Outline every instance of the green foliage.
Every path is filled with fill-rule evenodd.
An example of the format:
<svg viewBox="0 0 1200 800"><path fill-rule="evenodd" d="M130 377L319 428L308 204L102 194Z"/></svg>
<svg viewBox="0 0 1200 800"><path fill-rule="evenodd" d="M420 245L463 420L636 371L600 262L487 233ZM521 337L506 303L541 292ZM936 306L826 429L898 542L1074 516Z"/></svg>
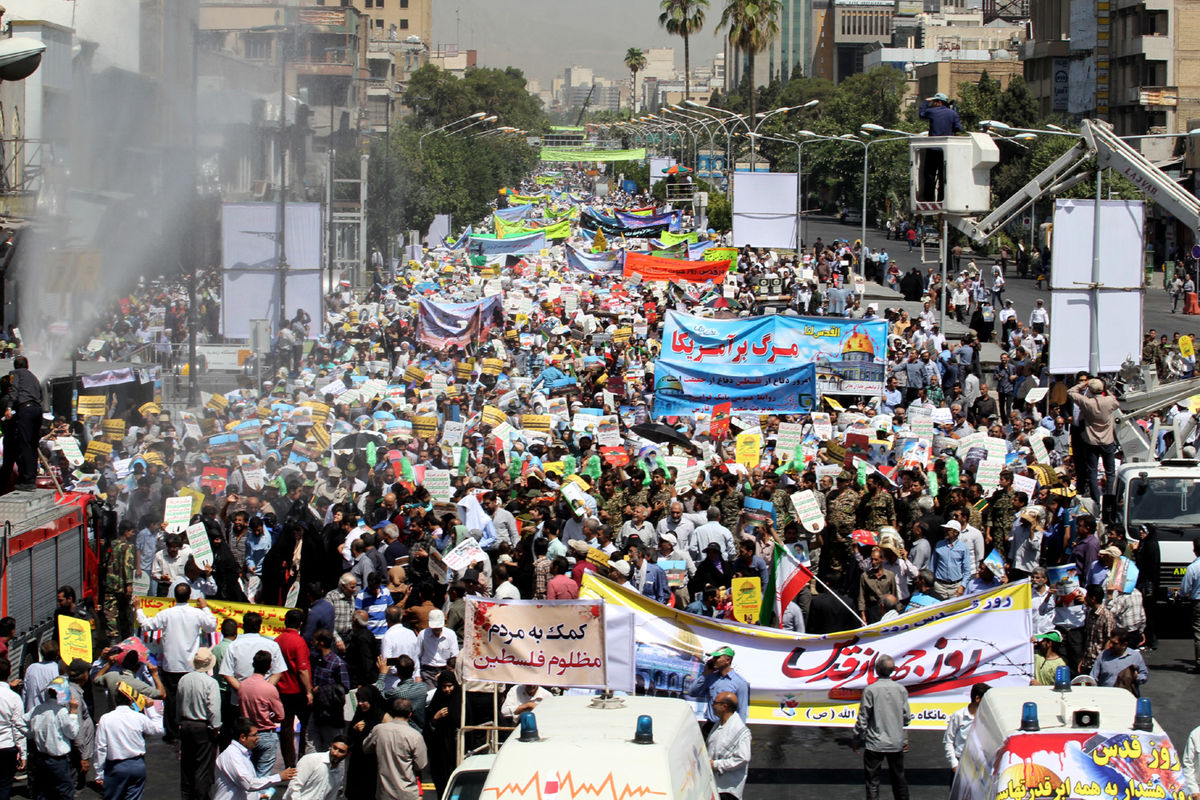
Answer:
<svg viewBox="0 0 1200 800"><path fill-rule="evenodd" d="M662 12L659 17L659 23L669 34L679 36L683 39L684 55L685 98L690 98L690 36L702 30L709 5L709 0L661 0L660 7Z"/></svg>
<svg viewBox="0 0 1200 800"><path fill-rule="evenodd" d="M732 211L730 202L727 196L721 193L709 193L709 204L707 208L708 226L717 232L724 232L730 230L732 226Z"/></svg>
<svg viewBox="0 0 1200 800"><path fill-rule="evenodd" d="M1000 83L990 77L985 69L976 83L964 82L959 87L956 107L965 130L978 130L980 120L1001 119L997 114L997 108L1002 92Z"/></svg>
<svg viewBox="0 0 1200 800"><path fill-rule="evenodd" d="M511 67L502 70L489 68L470 68L462 79L427 64L413 73L404 95L404 103L414 112L405 120L410 127L429 130L437 128L481 111L498 118L494 126L509 126L535 133L543 131L547 123L540 99L526 91L526 80L521 70Z"/></svg>

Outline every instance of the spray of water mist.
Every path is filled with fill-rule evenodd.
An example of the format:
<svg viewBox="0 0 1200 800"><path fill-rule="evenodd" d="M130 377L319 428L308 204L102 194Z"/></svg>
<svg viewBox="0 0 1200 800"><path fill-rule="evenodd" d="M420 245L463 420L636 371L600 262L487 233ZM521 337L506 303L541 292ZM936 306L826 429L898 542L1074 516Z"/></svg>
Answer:
<svg viewBox="0 0 1200 800"><path fill-rule="evenodd" d="M78 70L66 138L42 150L43 171L36 219L18 241L16 259L18 298L17 316L25 345L45 371L59 369L75 347L84 345L95 332L97 323L138 283L191 270L189 252L195 182L190 137L193 102L189 87L164 87L139 74L104 66L101 61L92 69ZM68 255L81 252L94 254L81 262ZM137 31L135 19L128 30Z"/></svg>

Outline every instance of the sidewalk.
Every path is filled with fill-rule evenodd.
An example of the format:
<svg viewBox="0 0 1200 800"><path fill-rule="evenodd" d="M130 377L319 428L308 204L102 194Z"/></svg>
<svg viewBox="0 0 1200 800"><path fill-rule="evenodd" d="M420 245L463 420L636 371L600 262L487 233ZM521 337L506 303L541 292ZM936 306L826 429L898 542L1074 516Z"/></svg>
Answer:
<svg viewBox="0 0 1200 800"><path fill-rule="evenodd" d="M881 317L885 308L901 309L907 311L910 318L916 318L923 310L923 302L905 300L899 292L872 281L866 281L864 285L864 305L868 303L878 303ZM980 355L981 367L986 368L999 364L1001 349L996 343L983 343ZM948 340L959 341L971 330L966 325L959 322L948 316L942 331Z"/></svg>

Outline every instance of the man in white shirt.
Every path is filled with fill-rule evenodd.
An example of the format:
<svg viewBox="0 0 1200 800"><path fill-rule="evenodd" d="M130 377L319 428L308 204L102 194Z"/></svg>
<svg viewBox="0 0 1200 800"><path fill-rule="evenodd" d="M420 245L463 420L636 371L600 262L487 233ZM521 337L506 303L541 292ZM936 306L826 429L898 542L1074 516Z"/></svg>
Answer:
<svg viewBox="0 0 1200 800"><path fill-rule="evenodd" d="M344 780L345 760L349 752L349 746L345 737L340 734L333 738L328 752L316 752L307 754L300 759L296 768L296 777L289 785L284 795L284 800L336 800Z"/></svg>
<svg viewBox="0 0 1200 800"><path fill-rule="evenodd" d="M521 599L521 595L519 589L513 584L511 579L512 573L512 568L510 564L504 564L502 563L497 565L494 571L494 578L496 583L493 594L496 599Z"/></svg>
<svg viewBox="0 0 1200 800"><path fill-rule="evenodd" d="M713 506L707 510L708 522L696 528L687 547L688 551L694 562L700 562L703 558L704 551L710 543L716 542L720 545L723 559L728 560L732 558L734 553L734 545L732 533L721 522L721 513L719 507Z"/></svg>
<svg viewBox="0 0 1200 800"><path fill-rule="evenodd" d="M24 768L26 753L27 725L25 721L23 702L8 683L11 673L11 665L7 658L0 658L0 797L7 797L10 793L14 777L17 771Z"/></svg>
<svg viewBox="0 0 1200 800"><path fill-rule="evenodd" d="M232 700L235 706L239 701L237 692L241 682L254 673L253 664L254 655L261 650L270 652L272 660L267 679L274 686L288 669L280 649L274 640L261 635L262 616L256 612L247 612L243 618L243 631L227 649L221 661L219 673L233 691Z"/></svg>
<svg viewBox="0 0 1200 800"><path fill-rule="evenodd" d="M553 695L547 690L535 684L525 685L517 684L509 690L501 707L500 712L502 717L517 719L523 712L536 710L538 704Z"/></svg>
<svg viewBox="0 0 1200 800"><path fill-rule="evenodd" d="M708 734L706 741L717 790L721 800L741 800L751 758L751 733L737 712L738 700L733 692L721 692L712 701L713 710L717 718L717 723Z"/></svg>
<svg viewBox="0 0 1200 800"><path fill-rule="evenodd" d="M521 539L516 523L515 518L512 513L500 506L495 493L489 492L483 496L481 504L485 512L491 516L497 535L497 542L508 541L515 549L519 544Z"/></svg>
<svg viewBox="0 0 1200 800"><path fill-rule="evenodd" d="M969 705L957 711L951 716L943 737L943 743L946 755L952 770L956 771L982 698L991 686L985 683L976 683L971 688Z"/></svg>
<svg viewBox="0 0 1200 800"><path fill-rule="evenodd" d="M380 641L380 648L381 656L389 663L389 674L395 674L395 660L402 655L407 655L412 658L414 663L418 663L420 652L416 635L412 630L401 624L403 609L398 605L393 605L388 607L385 613L385 618L389 626Z"/></svg>
<svg viewBox="0 0 1200 800"><path fill-rule="evenodd" d="M169 586L179 579L186 579L185 569L188 559L193 556L189 546L184 545L182 536L177 533L171 533L164 537L165 549L158 551L154 557L151 569L151 577L165 586Z"/></svg>
<svg viewBox="0 0 1200 800"><path fill-rule="evenodd" d="M40 702L42 692L59 674L59 648L55 638L49 638L42 642L39 648L41 661L26 668L23 685L23 699L25 712L29 712Z"/></svg>
<svg viewBox="0 0 1200 800"><path fill-rule="evenodd" d="M1036 333L1043 333L1048 329L1049 317L1048 311L1044 307L1044 301L1038 298L1035 308L1031 311L1029 319L1030 326Z"/></svg>
<svg viewBox="0 0 1200 800"><path fill-rule="evenodd" d="M296 777L297 768L287 768L276 774L259 777L251 760L250 753L258 743L259 733L257 728L248 718L242 717L236 720L233 727L235 738L216 760L216 787L213 800L250 800L250 792L255 792L254 798L260 796L256 793L267 787L291 780Z"/></svg>
<svg viewBox="0 0 1200 800"><path fill-rule="evenodd" d="M147 775L144 757L146 750L145 736L163 735L162 719L151 705L144 714L134 704L134 692L125 684L120 684L123 688L112 694L113 710L99 718L96 730L96 781L103 786L105 798L122 798L141 795Z"/></svg>
<svg viewBox="0 0 1200 800"><path fill-rule="evenodd" d="M428 627L418 636L419 654L417 662L420 666L422 678L431 684L436 682L437 675L446 667L448 660L458 654L459 646L456 634L445 626L445 615L441 610L435 609L428 614Z"/></svg>
<svg viewBox="0 0 1200 800"><path fill-rule="evenodd" d="M161 631L162 658L160 674L166 691L164 701L165 730L168 741L177 740L179 728L177 702L177 687L181 678L191 671L193 659L200 645L200 634L216 632L217 622L203 596L199 598L195 607L190 606L191 586L186 583L178 583L174 589L175 605L161 611L153 617L147 617L140 607L137 611L138 624L146 631Z"/></svg>

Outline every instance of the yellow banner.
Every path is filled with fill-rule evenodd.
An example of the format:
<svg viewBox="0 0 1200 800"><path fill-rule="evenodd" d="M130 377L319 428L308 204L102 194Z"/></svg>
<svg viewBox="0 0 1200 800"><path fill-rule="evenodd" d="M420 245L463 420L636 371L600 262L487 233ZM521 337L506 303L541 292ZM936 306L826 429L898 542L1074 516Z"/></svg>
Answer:
<svg viewBox="0 0 1200 800"><path fill-rule="evenodd" d="M507 421L507 417L502 410L494 406L489 406L485 405L482 411L482 422L493 427L499 426Z"/></svg>
<svg viewBox="0 0 1200 800"><path fill-rule="evenodd" d="M289 609L285 607L267 606L208 599L207 604L218 621L218 628L223 619L232 619L237 623L240 633L243 616L252 611L262 615L263 621L261 632L264 636L274 637L284 631L284 616ZM138 596L137 601L147 617L153 617L160 611L175 604L173 598L165 598ZM195 606L197 602L193 600L189 604Z"/></svg>
<svg viewBox="0 0 1200 800"><path fill-rule="evenodd" d="M414 434L419 438L425 439L437 436L438 418L435 416L417 416L412 418Z"/></svg>

